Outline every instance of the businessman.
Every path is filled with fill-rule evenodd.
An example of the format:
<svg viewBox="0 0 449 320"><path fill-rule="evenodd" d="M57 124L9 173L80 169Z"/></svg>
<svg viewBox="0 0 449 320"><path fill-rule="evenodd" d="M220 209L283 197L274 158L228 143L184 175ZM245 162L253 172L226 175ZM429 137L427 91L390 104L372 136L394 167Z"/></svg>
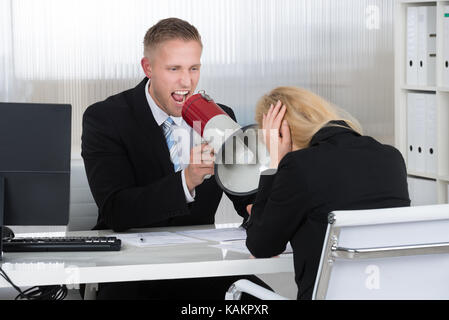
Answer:
<svg viewBox="0 0 449 320"><path fill-rule="evenodd" d="M207 144L193 146L189 143L177 143L172 134L177 130L187 130L191 137L192 131L181 117L183 103L193 94L200 77L202 46L201 38L196 28L187 22L176 18L169 18L160 21L148 30L144 39L144 56L140 62L146 78L134 88L112 96L87 108L83 117L82 154L90 187L100 212L95 229L112 229L118 232L133 228L208 224L214 224L214 216L223 193L213 178L205 179L205 175L214 175L213 163L207 159L199 162L182 161L180 154L189 154L188 159L198 159L198 155L212 152ZM96 299L130 298L135 299L163 299L167 298L210 299L223 299L225 291L232 282L243 277L222 277L222 278L174 280L101 284ZM254 199L230 196L236 210L243 220L247 219L246 205ZM234 120L235 116L230 108L220 105ZM252 281L261 282L255 277L250 277Z"/></svg>

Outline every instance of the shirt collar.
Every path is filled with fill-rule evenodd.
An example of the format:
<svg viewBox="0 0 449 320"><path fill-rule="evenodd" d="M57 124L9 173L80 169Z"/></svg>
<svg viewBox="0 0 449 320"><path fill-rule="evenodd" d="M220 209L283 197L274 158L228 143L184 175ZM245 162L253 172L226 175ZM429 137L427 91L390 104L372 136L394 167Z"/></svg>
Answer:
<svg viewBox="0 0 449 320"><path fill-rule="evenodd" d="M145 92L146 98L151 110L154 117L158 125L159 126L160 126L170 117L172 118L174 122L177 126L181 126L183 122L183 118L182 117L178 117L170 116L164 111L159 107L157 105L149 93L150 78L148 80L145 87Z"/></svg>
<svg viewBox="0 0 449 320"><path fill-rule="evenodd" d="M312 138L310 142L310 146L316 145L323 141L328 139L338 134L345 133L350 133L355 135L360 136L360 134L353 130L345 121L339 120L334 120L329 122L325 125L317 132L315 134Z"/></svg>

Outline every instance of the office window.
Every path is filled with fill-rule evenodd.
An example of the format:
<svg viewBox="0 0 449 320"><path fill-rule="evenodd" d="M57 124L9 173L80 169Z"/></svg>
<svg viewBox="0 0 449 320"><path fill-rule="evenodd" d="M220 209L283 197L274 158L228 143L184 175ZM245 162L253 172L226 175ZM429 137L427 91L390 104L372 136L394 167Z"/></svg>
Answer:
<svg viewBox="0 0 449 320"><path fill-rule="evenodd" d="M143 36L148 28L162 18L174 16L187 20L199 28L203 41L202 74L198 89L205 89L216 101L232 106L241 125L253 123L255 103L262 94L278 85L296 85L310 89L349 111L360 120L367 133L385 142L393 143L393 1L389 0L196 0L172 0L166 1L144 0L0 0L0 101L13 101L68 103L73 105L72 144L75 152L79 152L82 114L89 105L121 91L135 86L144 76L140 66Z"/></svg>

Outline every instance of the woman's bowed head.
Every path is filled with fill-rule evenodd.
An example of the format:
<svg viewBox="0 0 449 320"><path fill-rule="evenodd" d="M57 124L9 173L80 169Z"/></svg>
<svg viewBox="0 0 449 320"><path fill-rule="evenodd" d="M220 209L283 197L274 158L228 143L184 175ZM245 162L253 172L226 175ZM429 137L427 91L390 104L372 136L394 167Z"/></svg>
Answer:
<svg viewBox="0 0 449 320"><path fill-rule="evenodd" d="M271 159L270 164L270 168L277 168L280 162L285 155L290 152L309 147L312 137L323 127L327 125L338 126L342 126L335 123L329 124L330 121L340 120L343 121L354 130L361 134L362 131L358 121L345 111L333 105L321 97L307 90L297 87L285 86L276 88L261 98L258 102L256 108L256 120L259 126L262 130L264 140Z"/></svg>

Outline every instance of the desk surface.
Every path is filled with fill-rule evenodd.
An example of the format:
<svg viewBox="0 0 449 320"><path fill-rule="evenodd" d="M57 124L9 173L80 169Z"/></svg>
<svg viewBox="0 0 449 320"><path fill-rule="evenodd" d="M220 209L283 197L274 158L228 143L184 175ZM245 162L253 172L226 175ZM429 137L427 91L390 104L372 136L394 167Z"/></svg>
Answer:
<svg viewBox="0 0 449 320"><path fill-rule="evenodd" d="M83 283L94 283L167 279L259 274L286 272L294 272L292 254L281 255L280 257L265 259L255 259L248 254L210 247L220 242L208 241L198 243L158 246L144 248L123 244L121 251L103 252L50 252L28 253L5 253L1 262L1 266L15 284L19 286L51 285L58 284L73 285ZM178 231L198 229L210 229L224 227L220 225L208 225L206 226L196 226L142 229L131 230L130 232L168 231ZM66 232L66 236L94 236L111 235L111 230L98 231ZM4 279L0 277L0 287L6 287L10 286Z"/></svg>

